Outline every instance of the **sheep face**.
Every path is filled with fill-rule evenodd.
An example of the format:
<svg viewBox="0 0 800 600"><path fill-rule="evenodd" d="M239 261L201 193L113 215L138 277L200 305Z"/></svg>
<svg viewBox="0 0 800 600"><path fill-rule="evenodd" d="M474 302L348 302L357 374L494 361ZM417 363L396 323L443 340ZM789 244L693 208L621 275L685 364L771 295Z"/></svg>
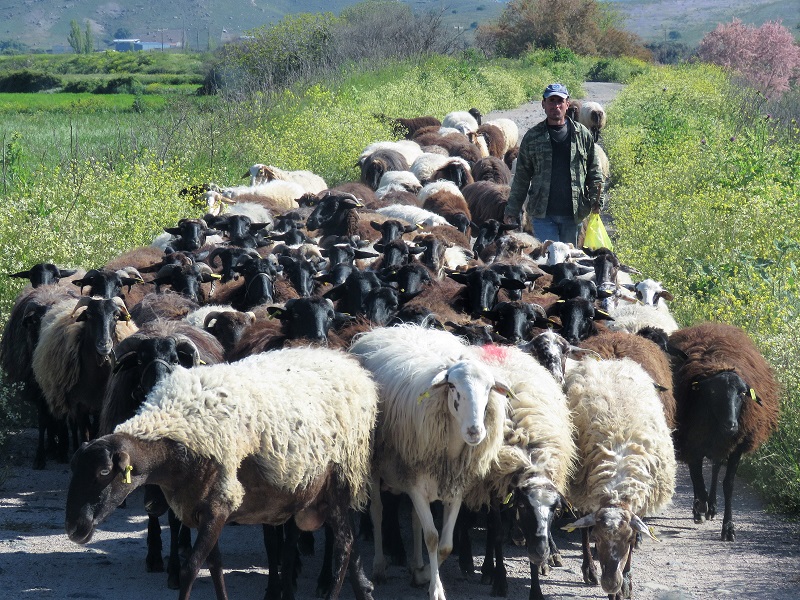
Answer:
<svg viewBox="0 0 800 600"><path fill-rule="evenodd" d="M64 277L68 277L76 273L77 270L61 269L55 265L50 263L40 263L33 266L27 271L20 272L8 275L11 277L18 278L28 278L33 288L43 285L54 284Z"/></svg>
<svg viewBox="0 0 800 600"><path fill-rule="evenodd" d="M397 291L393 288L384 286L371 291L367 296L365 300L365 313L370 322L376 326L386 325L397 312L399 307L399 297Z"/></svg>
<svg viewBox="0 0 800 600"><path fill-rule="evenodd" d="M549 539L553 519L561 514L567 507L565 499L548 479L540 477L533 477L522 482L516 489L514 498L514 529L512 534L515 544L526 546L529 560L532 565L543 565L547 562L550 555Z"/></svg>
<svg viewBox="0 0 800 600"><path fill-rule="evenodd" d="M624 507L604 507L567 527L593 527L591 535L595 542L597 551L597 558L601 565L601 584L603 591L611 595L617 594L622 590L625 580L630 587L630 574L624 572L635 542L637 533L653 537L646 526L640 518Z"/></svg>
<svg viewBox="0 0 800 600"><path fill-rule="evenodd" d="M717 439L721 456L718 455L715 448L708 448L708 455L712 458L725 458L730 448L730 442L739 434L739 420L745 398L749 400L750 388L739 375L732 371L723 371L692 383L689 390L690 397L687 404L692 407L694 411L705 412L705 420L695 422L709 422L714 424L715 433L704 440L704 444Z"/></svg>
<svg viewBox="0 0 800 600"><path fill-rule="evenodd" d="M441 385L447 385L448 406L451 413L460 425L460 431L463 441L470 446L476 446L484 440L487 433L485 423L485 417L491 391L495 389L505 394L508 390L508 386L498 382L488 368L476 362L467 360L461 360L439 373L432 382L431 387L435 388Z"/></svg>
<svg viewBox="0 0 800 600"><path fill-rule="evenodd" d="M120 450L110 440L110 436L105 436L88 443L84 443L75 454L71 462L72 477L69 485L66 507L65 530L70 540L79 544L85 544L91 540L95 527L109 516L114 510L137 485L125 482L123 478L131 462L128 453Z"/></svg>
<svg viewBox="0 0 800 600"><path fill-rule="evenodd" d="M554 376L558 382L563 385L566 360L570 349L570 344L561 336L549 329L548 329L532 339L525 349L528 352Z"/></svg>
<svg viewBox="0 0 800 600"><path fill-rule="evenodd" d="M517 343L529 339L532 327L536 326L538 320L547 320L543 309L537 305L517 301L498 303L491 312L483 314L485 317L493 321L495 332L511 343Z"/></svg>
<svg viewBox="0 0 800 600"><path fill-rule="evenodd" d="M281 320L285 334L291 339L306 339L322 343L326 342L329 329L333 324L336 316L332 302L328 299L313 297L311 298L298 298L287 301L284 308L271 308L269 313Z"/></svg>
<svg viewBox="0 0 800 600"><path fill-rule="evenodd" d="M665 290L660 283L651 279L646 279L636 284L635 289L637 298L645 304L657 306L661 299L672 301L673 297L672 294Z"/></svg>

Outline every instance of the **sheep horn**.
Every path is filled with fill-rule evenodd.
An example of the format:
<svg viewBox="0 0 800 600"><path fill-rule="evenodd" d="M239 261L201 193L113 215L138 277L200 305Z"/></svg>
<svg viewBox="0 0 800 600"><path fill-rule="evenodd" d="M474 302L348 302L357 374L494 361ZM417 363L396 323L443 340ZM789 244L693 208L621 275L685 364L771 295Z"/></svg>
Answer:
<svg viewBox="0 0 800 600"><path fill-rule="evenodd" d="M221 313L220 311L212 311L207 314L204 320L203 327L204 329L208 329L209 325L211 321L217 319Z"/></svg>
<svg viewBox="0 0 800 600"><path fill-rule="evenodd" d="M123 300L119 296L115 296L112 300L117 306L120 310L121 313L126 321L130 320L131 316Z"/></svg>
<svg viewBox="0 0 800 600"><path fill-rule="evenodd" d="M70 316L74 316L77 311L81 308L88 305L90 301L94 298L101 298L99 297L81 296L73 309Z"/></svg>

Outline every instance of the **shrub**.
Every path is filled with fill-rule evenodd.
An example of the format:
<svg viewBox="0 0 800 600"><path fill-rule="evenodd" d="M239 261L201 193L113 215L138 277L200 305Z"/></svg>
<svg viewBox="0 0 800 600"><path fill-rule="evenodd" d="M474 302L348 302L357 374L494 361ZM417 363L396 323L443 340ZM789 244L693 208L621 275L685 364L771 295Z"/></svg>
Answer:
<svg viewBox="0 0 800 600"><path fill-rule="evenodd" d="M0 77L0 92L5 93L31 93L60 87L62 84L60 79L56 76L36 71L23 70L9 73Z"/></svg>

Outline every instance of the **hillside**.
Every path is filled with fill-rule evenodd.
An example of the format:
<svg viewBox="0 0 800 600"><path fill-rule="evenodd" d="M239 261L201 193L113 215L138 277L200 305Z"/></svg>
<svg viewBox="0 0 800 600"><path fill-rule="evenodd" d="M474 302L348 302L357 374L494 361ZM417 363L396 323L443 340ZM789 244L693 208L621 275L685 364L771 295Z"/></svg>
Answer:
<svg viewBox="0 0 800 600"><path fill-rule="evenodd" d="M345 7L357 3L353 0L206 0L174 0L167 8L158 0L137 0L125 3L112 0L22 0L22 2L0 2L0 41L20 42L38 50L70 51L67 41L71 19L83 25L88 19L97 40L96 46L102 50L120 33L159 45L184 45L194 49L206 50L253 28L278 21L288 13L332 11L336 15ZM785 26L794 31L800 21L796 1L754 0L618 0L610 3L627 19L626 28L648 41L659 41L668 37L693 46L719 22L728 22L736 16L746 23L759 25L768 20L782 19ZM408 0L415 11L443 10L446 23L470 33L478 24L497 19L506 1L498 0Z"/></svg>

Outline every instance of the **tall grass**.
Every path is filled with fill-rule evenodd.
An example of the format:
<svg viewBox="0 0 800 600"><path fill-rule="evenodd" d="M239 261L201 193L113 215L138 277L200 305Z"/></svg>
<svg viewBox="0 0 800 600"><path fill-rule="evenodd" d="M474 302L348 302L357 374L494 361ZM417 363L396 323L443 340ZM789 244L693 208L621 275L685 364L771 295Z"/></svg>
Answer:
<svg viewBox="0 0 800 600"><path fill-rule="evenodd" d="M677 319L684 325L709 320L739 325L749 332L770 362L783 386L781 428L762 449L747 460L753 478L773 504L796 512L800 507L800 401L796 364L800 363L800 281L797 271L800 260L800 205L797 185L800 180L800 129L790 115L798 114L797 95L768 100L717 69L697 64L675 68L655 69L635 79L616 99L609 112L607 146L614 180L610 203L619 237L615 247L623 260L662 282L677 297L672 306Z"/></svg>

